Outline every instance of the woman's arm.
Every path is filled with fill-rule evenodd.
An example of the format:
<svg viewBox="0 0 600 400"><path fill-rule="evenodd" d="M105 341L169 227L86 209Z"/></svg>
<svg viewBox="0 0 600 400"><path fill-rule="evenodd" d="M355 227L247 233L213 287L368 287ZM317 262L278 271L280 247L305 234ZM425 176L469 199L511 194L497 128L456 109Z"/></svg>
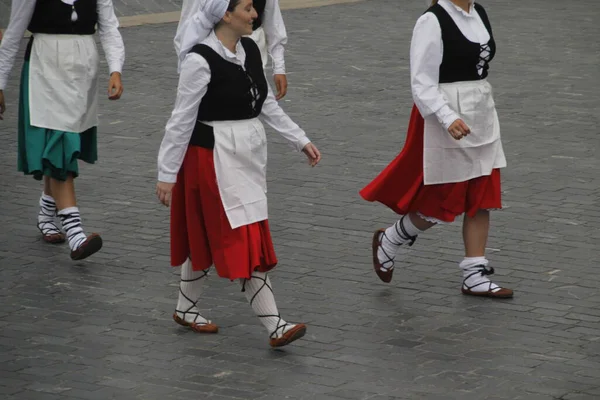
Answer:
<svg viewBox="0 0 600 400"><path fill-rule="evenodd" d="M182 164L197 120L198 110L202 99L206 93L208 85L211 79L211 72L207 61L201 56L191 52L182 62L176 101L172 114L166 126L165 133L158 153L158 181L168 183L176 183L177 175Z"/></svg>
<svg viewBox="0 0 600 400"><path fill-rule="evenodd" d="M267 0L263 16L263 28L265 33L268 51L273 61L273 74L286 74L284 55L284 47L287 43L287 34L284 22L279 5L279 0Z"/></svg>
<svg viewBox="0 0 600 400"><path fill-rule="evenodd" d="M97 8L98 12L98 32L102 46L103 46L109 68L110 75L115 72L122 73L125 57L125 49L122 37L119 31L119 22L115 14L112 0L98 0Z"/></svg>
<svg viewBox="0 0 600 400"><path fill-rule="evenodd" d="M8 78L11 71L22 40L32 17L35 8L36 0L12 0L11 5L11 12L9 25L4 34L0 47L0 91L4 90L8 82Z"/></svg>
<svg viewBox="0 0 600 400"><path fill-rule="evenodd" d="M425 13L417 22L414 29L411 44L410 56L411 74L411 87L414 101L423 117L434 115L447 130L454 121L459 120L459 115L450 107L439 87L439 70L443 57L443 45L440 26L436 16L431 13Z"/></svg>

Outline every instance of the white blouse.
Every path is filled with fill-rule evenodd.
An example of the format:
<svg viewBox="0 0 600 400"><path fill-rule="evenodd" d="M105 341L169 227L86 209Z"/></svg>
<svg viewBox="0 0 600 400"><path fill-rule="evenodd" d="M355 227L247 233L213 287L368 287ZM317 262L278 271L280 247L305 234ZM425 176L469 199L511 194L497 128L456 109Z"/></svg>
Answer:
<svg viewBox="0 0 600 400"><path fill-rule="evenodd" d="M158 155L158 180L162 182L175 183L197 120L198 110L202 99L206 93L211 77L211 72L208 62L201 55L194 53L189 53L182 63L176 100L173 112L166 126L165 133ZM260 119L282 135L297 151L301 151L310 141L303 130L285 113L276 100L270 86L268 85L268 93L260 115ZM227 61L237 64L244 68L246 54L240 41L237 45L235 54L226 48L219 40L213 31L202 43L208 46Z"/></svg>
<svg viewBox="0 0 600 400"><path fill-rule="evenodd" d="M435 114L439 122L447 129L460 117L456 111L451 109L439 88L439 70L443 57L443 44L440 25L436 16L430 12L422 15L417 21L413 33L410 53L411 75L411 86L414 101L422 116L426 117ZM481 18L471 2L469 13L448 0L439 0L439 4L446 10L468 40L482 44L488 43L490 36Z"/></svg>
<svg viewBox="0 0 600 400"><path fill-rule="evenodd" d="M35 9L36 0L12 0L10 22L0 46L0 91L6 88L7 82L20 46L21 41L30 22ZM98 31L101 42L105 52L110 73L117 72L121 73L125 58L125 53L124 44L119 29L119 23L114 11L112 0L98 0L97 8L98 12Z"/></svg>

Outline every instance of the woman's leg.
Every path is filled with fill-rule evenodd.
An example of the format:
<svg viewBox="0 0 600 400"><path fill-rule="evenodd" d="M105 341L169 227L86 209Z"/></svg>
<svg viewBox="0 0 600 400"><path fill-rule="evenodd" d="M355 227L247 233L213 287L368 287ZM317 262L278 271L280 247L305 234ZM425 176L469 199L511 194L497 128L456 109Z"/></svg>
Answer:
<svg viewBox="0 0 600 400"><path fill-rule="evenodd" d="M65 239L65 236L62 232L56 220L57 212L55 200L52 195L50 177L46 176L44 178L44 189L39 201L40 208L38 214L38 221L37 225L43 236L44 241L55 244L58 243L64 243Z"/></svg>
<svg viewBox="0 0 600 400"><path fill-rule="evenodd" d="M465 214L463 224L463 238L465 249L465 258L484 257L487 243L490 223L490 213L486 210L479 210L473 218Z"/></svg>
<svg viewBox="0 0 600 400"><path fill-rule="evenodd" d="M178 303L173 318L178 324L191 327L195 331L201 333L218 333L218 327L202 316L197 306L197 304L202 294L204 285L208 276L209 269L197 271L193 271L192 262L188 259L181 267L181 278Z"/></svg>
<svg viewBox="0 0 600 400"><path fill-rule="evenodd" d="M459 265L463 272L464 281L463 279L462 292L465 294L503 298L512 297L513 293L511 289L502 288L489 280L488 276L494 274L494 269L488 267L488 261L485 257L485 251L488 239L490 214L488 210L479 210L472 218L465 214L463 225L463 238L465 249L465 257Z"/></svg>
<svg viewBox="0 0 600 400"><path fill-rule="evenodd" d="M267 274L259 271L254 271L249 279L240 279L242 290L257 316L258 316L270 335L270 345L273 347L280 347L288 344L304 336L306 329L305 324L290 324L281 318L275 300L271 282Z"/></svg>
<svg viewBox="0 0 600 400"><path fill-rule="evenodd" d="M99 235L93 234L87 237L83 231L81 218L78 207L76 205L76 199L74 181L74 177L70 174L64 182L50 177L50 188L56 203L59 217L65 230L71 251L71 258L75 260L80 260L85 258L98 251L102 246L102 240Z"/></svg>
<svg viewBox="0 0 600 400"><path fill-rule="evenodd" d="M437 224L437 222L428 220L423 218L416 213L410 213L404 216L393 225L387 228L376 231L373 238L373 258L375 271L382 281L387 282L391 282L396 254L401 245L408 243L409 247L413 244L419 234Z"/></svg>

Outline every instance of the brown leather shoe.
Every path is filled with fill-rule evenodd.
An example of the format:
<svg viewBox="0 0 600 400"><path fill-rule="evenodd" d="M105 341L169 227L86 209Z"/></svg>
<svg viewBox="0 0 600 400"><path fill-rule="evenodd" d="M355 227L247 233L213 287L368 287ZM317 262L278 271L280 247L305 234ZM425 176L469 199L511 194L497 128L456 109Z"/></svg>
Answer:
<svg viewBox="0 0 600 400"><path fill-rule="evenodd" d="M61 244L66 241L66 237L54 223L50 222L50 223L46 222L40 223L38 222L37 226L42 235L42 239L47 243L52 244ZM47 226L50 225L50 228Z"/></svg>
<svg viewBox="0 0 600 400"><path fill-rule="evenodd" d="M71 256L70 254L72 260L82 260L97 252L102 248L103 242L101 237L98 234L94 233L89 235L85 241L78 249L71 251Z"/></svg>
<svg viewBox="0 0 600 400"><path fill-rule="evenodd" d="M468 295L481 297L500 298L513 298L513 290L505 288L500 288L500 290L494 291L489 290L485 292L475 292L468 289L463 286L461 290L463 294Z"/></svg>
<svg viewBox="0 0 600 400"><path fill-rule="evenodd" d="M286 332L279 338L274 338L270 339L270 346L275 348L276 347L281 347L287 345L300 338L304 336L307 328L305 324L298 324Z"/></svg>
<svg viewBox="0 0 600 400"><path fill-rule="evenodd" d="M48 234L46 235L42 234L42 238L46 243L53 244L61 244L65 242L66 238L64 234Z"/></svg>
<svg viewBox="0 0 600 400"><path fill-rule="evenodd" d="M176 323L182 326L189 327L194 331L200 333L218 333L218 325L211 323L198 323L188 322L178 316L176 311L173 315L173 318Z"/></svg>
<svg viewBox="0 0 600 400"><path fill-rule="evenodd" d="M372 243L372 247L373 265L375 271L377 275L383 282L388 283L392 280L393 268L385 270L379 260L377 255L379 247L381 244L381 237L385 230L386 229L380 229L374 232Z"/></svg>

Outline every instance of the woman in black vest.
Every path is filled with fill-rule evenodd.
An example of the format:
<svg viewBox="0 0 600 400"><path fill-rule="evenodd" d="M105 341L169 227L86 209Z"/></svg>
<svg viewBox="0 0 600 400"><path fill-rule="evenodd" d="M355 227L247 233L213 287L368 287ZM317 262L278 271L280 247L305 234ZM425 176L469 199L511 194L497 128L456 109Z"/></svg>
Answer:
<svg viewBox="0 0 600 400"><path fill-rule="evenodd" d="M259 117L286 138L296 150L305 152L312 167L320 161L320 154L301 129L280 108L266 80L258 47L252 39L244 37L252 32L252 25L257 15L250 0L201 0L189 6L193 13L179 25L175 43L179 45L180 78L176 102L159 151L157 195L163 204L171 207L171 266L182 266L179 299L173 318L179 324L198 332L215 333L218 327L202 316L197 306L208 269L214 264L219 276L232 280L238 279L251 305L270 335L270 346L277 347L285 345L303 336L306 330L305 324L288 324L279 314L267 274L277 263L269 230L266 191L266 168L267 152L265 131Z"/></svg>
<svg viewBox="0 0 600 400"><path fill-rule="evenodd" d="M254 22L253 27L253 32L250 37L258 44L260 50L263 63L263 68L266 68L268 57L271 56L274 77L274 81L277 92L276 99L279 100L285 96L287 92L287 79L285 70L284 47L287 42L287 35L285 26L279 4L279 0L253 0L253 6L257 13L257 17Z"/></svg>
<svg viewBox="0 0 600 400"><path fill-rule="evenodd" d="M72 260L81 260L98 251L102 245L102 239L96 234L85 236L75 196L74 179L79 174L78 159L93 164L97 159L97 101L99 59L94 36L97 25L110 70L108 95L111 100L119 99L122 93L121 72L124 61L124 47L111 0L13 0L9 27L0 47L0 120L5 110L4 90L24 33L27 29L33 34L28 44L21 78L18 135L18 170L39 180L44 180L44 190L40 199L38 227L47 243L61 243L68 239Z"/></svg>
<svg viewBox="0 0 600 400"><path fill-rule="evenodd" d="M500 298L513 297L513 291L494 284L488 277L495 271L488 264L485 254L489 228L489 210L501 208L501 193L500 170L506 163L501 141L499 123L487 76L490 62L494 56L496 47L488 17L483 7L468 0L437 0L416 23L411 44L411 84L414 101L406 142L403 151L377 178L361 191L362 197L369 201L379 201L404 217L388 228L375 231L372 244L374 270L381 280L391 282L396 252L402 244L413 245L418 234L437 224L450 223L464 213L463 232L465 255L459 266L463 272L462 294Z"/></svg>

